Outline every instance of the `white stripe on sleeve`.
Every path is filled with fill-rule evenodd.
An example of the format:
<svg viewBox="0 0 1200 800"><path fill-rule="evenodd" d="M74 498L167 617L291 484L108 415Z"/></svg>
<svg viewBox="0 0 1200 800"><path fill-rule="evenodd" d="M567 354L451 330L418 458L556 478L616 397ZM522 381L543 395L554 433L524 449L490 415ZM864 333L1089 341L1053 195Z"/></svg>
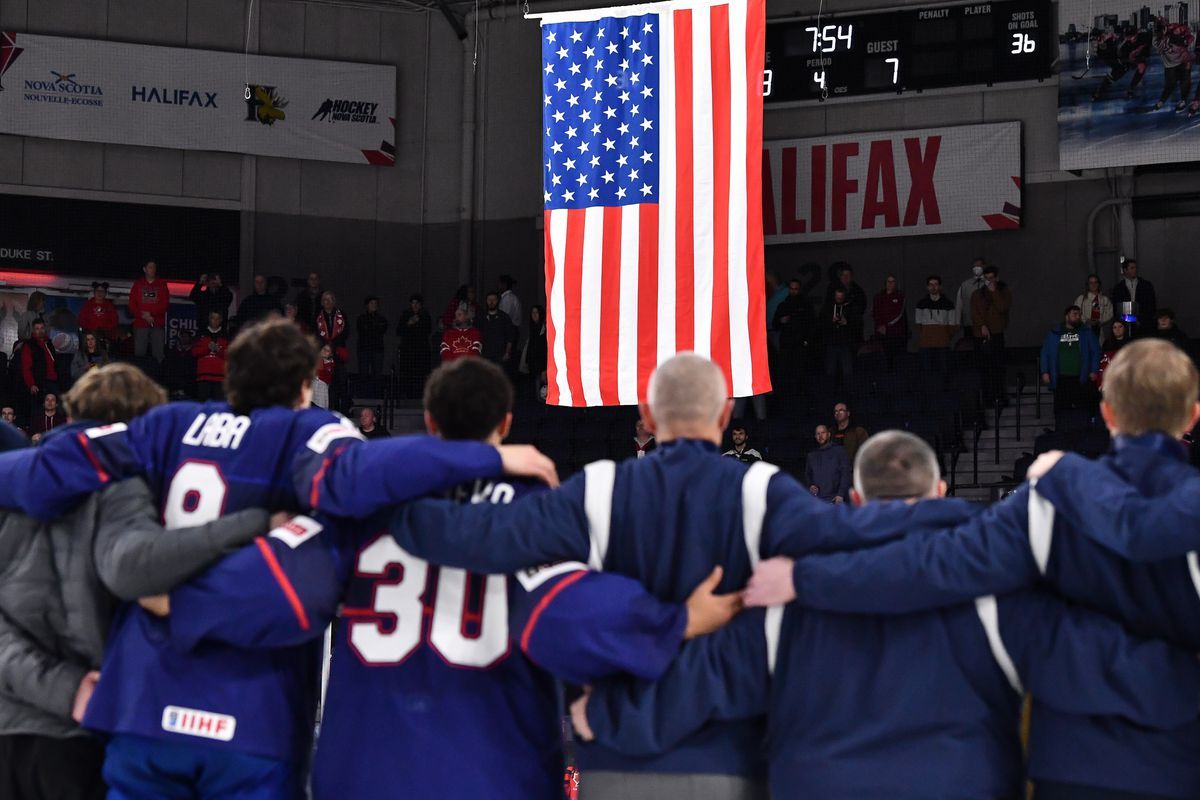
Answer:
<svg viewBox="0 0 1200 800"><path fill-rule="evenodd" d="M992 654L996 662L1012 687L1018 694L1023 695L1024 691L1016 668L1005 646L1000 632L999 623L998 606L995 596L977 597L975 603L977 614L984 628Z"/></svg>
<svg viewBox="0 0 1200 800"><path fill-rule="evenodd" d="M589 526L589 534L591 543L588 564L589 568L598 571L602 570L609 544L612 502L615 479L615 463L610 460L600 460L584 466L585 478L585 511Z"/></svg>
<svg viewBox="0 0 1200 800"><path fill-rule="evenodd" d="M770 480L780 469L776 466L760 461L752 465L743 476L742 487L743 531L751 568L757 567L760 561L761 535L767 509L767 497ZM774 675L781 633L783 605L774 605L765 610L764 633L767 647L768 673Z"/></svg>
<svg viewBox="0 0 1200 800"><path fill-rule="evenodd" d="M1045 575L1050 556L1055 516L1055 510L1052 504L1035 491L1036 481L1032 481L1028 503L1028 518L1029 540L1032 553L1040 573Z"/></svg>

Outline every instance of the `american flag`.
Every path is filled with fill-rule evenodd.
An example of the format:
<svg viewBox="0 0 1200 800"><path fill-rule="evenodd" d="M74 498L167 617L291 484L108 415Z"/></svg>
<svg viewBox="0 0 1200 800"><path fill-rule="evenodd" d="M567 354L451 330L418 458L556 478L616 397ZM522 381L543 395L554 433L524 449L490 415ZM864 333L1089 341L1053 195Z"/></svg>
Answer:
<svg viewBox="0 0 1200 800"><path fill-rule="evenodd" d="M694 351L712 358L724 370L732 397L768 392L761 199L762 100L765 25L765 0L689 1L544 15L542 21L544 243L548 305L548 403L572 406L632 404L642 400L653 367L678 351Z"/></svg>

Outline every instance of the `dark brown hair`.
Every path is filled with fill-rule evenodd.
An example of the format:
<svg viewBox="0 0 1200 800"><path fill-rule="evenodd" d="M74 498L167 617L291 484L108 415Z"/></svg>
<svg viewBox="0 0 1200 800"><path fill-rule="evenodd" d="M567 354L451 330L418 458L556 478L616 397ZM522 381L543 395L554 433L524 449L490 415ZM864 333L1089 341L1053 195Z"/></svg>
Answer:
<svg viewBox="0 0 1200 800"><path fill-rule="evenodd" d="M229 347L224 385L229 404L236 413L244 414L256 409L274 406L294 407L299 400L304 383L313 380L317 366L319 352L315 340L307 336L291 320L271 319L244 328Z"/></svg>
<svg viewBox="0 0 1200 800"><path fill-rule="evenodd" d="M502 424L513 405L513 388L508 378L500 368L482 358L460 358L441 366L432 373L425 386L424 397L425 410L432 416L443 438L455 440L484 440Z"/></svg>

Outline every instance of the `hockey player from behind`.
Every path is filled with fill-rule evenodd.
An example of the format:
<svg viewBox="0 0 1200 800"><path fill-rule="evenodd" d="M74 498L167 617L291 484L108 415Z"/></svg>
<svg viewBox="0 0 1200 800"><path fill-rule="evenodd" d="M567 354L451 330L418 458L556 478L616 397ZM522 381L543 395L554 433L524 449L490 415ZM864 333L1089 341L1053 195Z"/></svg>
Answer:
<svg viewBox="0 0 1200 800"><path fill-rule="evenodd" d="M343 526L301 517L266 539L293 594L281 590L252 548L238 554L171 594L169 624L175 646L185 649L218 640L251 648L287 645L320 633L340 593L343 618L337 628L313 784L313 797L383 800L397 795L456 799L553 800L562 796L563 759L557 686L540 665L573 682L589 682L618 670L657 678L684 640L726 622L739 605L737 597L710 594L721 576L716 570L683 606L658 602L637 583L621 576L588 572L582 563L559 563L508 578L437 567L403 552L389 534L387 513L365 523ZM512 385L497 367L480 359L462 359L435 370L426 387L426 426L444 438L500 443L511 422ZM451 492L460 502L503 503L542 487L528 482L478 480ZM231 606L257 609L253 616L222 613Z"/></svg>
<svg viewBox="0 0 1200 800"><path fill-rule="evenodd" d="M1154 46L1163 62L1164 70L1164 87L1158 101L1152 110L1159 110L1168 102L1177 85L1180 91L1179 100L1175 107L1175 111L1182 111L1187 107L1191 86L1191 73L1192 59L1191 46L1196 38L1187 23L1169 23L1161 16L1154 21Z"/></svg>
<svg viewBox="0 0 1200 800"><path fill-rule="evenodd" d="M159 503L167 528L195 526L248 507L295 509L310 507L350 516L366 516L381 508L480 475L499 475L504 460L523 460L537 472L547 461L527 449L506 451L474 442L443 442L427 437L406 437L363 443L357 430L336 415L308 407L316 360L316 345L290 324L279 319L247 328L229 349L225 388L229 403L177 403L157 408L130 423L79 429L53 438L35 451L0 455L0 505L17 506L43 519L69 509L93 491L123 476L143 475ZM209 797L284 797L299 789L299 767L307 757L317 658L308 648L282 650L266 655L213 645L185 653L169 644L163 622L131 603L117 612L97 687L83 724L110 736L104 771L114 798Z"/></svg>
<svg viewBox="0 0 1200 800"><path fill-rule="evenodd" d="M1126 99L1133 99L1147 70L1153 43L1153 38L1149 32L1127 24L1118 35L1112 34L1098 42L1097 56L1110 65L1110 72L1104 78L1092 95L1093 102L1101 100L1108 88L1117 83L1129 72L1133 72L1133 76L1125 94Z"/></svg>
<svg viewBox="0 0 1200 800"><path fill-rule="evenodd" d="M1177 438L1200 418L1197 369L1183 352L1163 340L1136 341L1120 351L1107 372L1101 412L1114 435L1114 450L1091 467L1086 483L1055 477L1057 467L963 526L941 531L914 531L898 542L858 551L802 558L782 573L790 592L782 596L751 583L749 602L775 602L793 595L805 606L832 611L898 614L941 607L995 592L1008 592L1044 579L1064 595L1123 621L1132 632L1176 643L1193 653L1200 649L1200 604L1194 576L1195 515L1179 519L1175 528L1146 527L1147 518L1129 517L1118 503L1125 491L1155 499L1169 511L1154 523L1177 516L1181 507L1195 505L1196 473L1186 462ZM1103 797L1130 800L1137 798L1193 798L1200 795L1200 725L1195 721L1166 732L1138 726L1119 718L1043 711L1035 717L1029 772L1042 798ZM1137 564L1118 555L1122 549L1139 551L1153 560ZM760 565L767 585L781 576L772 564ZM1080 504L1099 504L1090 515L1077 512Z"/></svg>
<svg viewBox="0 0 1200 800"><path fill-rule="evenodd" d="M1025 591L900 617L822 613L793 604L762 619L762 611L750 612L717 635L686 645L666 676L654 686L606 681L571 709L579 731L635 755L663 750L711 719L767 714L771 784L775 796L844 800L943 797L989 800L1019 796L1023 775L1018 733L1023 689L1032 692L1035 704L1032 747L1050 751L1057 745L1041 722L1049 715L1112 715L1125 717L1165 738L1195 726L1200 666L1190 650L1128 635L1121 624L1038 591ZM906 431L886 431L869 439L857 456L854 504L923 499L918 520L970 519L979 509L960 500L936 500L946 492L932 448Z"/></svg>

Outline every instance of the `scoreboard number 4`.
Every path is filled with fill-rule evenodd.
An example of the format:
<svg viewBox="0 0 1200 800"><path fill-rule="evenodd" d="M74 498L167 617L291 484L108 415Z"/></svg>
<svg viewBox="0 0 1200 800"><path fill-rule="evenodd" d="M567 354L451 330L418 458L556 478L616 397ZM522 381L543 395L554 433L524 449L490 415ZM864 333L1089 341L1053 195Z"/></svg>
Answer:
<svg viewBox="0 0 1200 800"><path fill-rule="evenodd" d="M1022 33L1012 34L1012 48L1010 52L1014 55L1029 54L1034 53L1036 49L1036 41L1032 36Z"/></svg>

